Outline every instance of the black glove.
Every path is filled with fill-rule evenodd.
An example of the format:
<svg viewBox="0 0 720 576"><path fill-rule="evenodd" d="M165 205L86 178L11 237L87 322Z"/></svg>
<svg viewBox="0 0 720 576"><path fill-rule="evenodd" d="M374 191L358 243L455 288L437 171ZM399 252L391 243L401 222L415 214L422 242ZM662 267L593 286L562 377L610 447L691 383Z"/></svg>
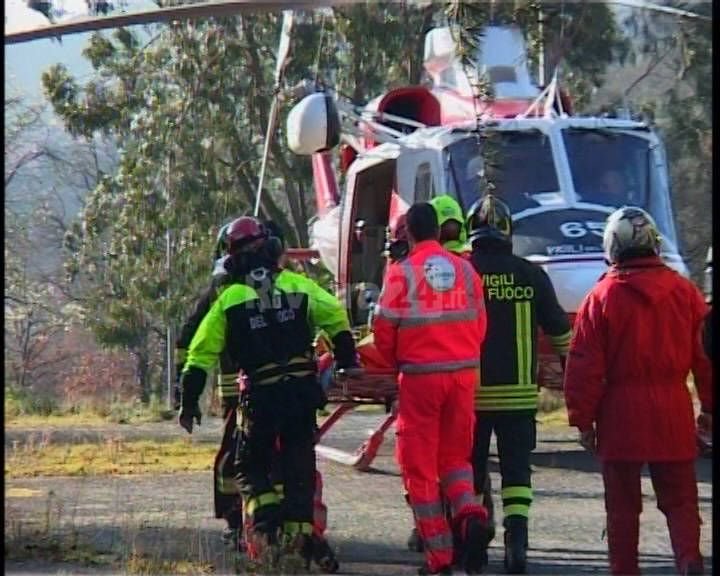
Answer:
<svg viewBox="0 0 720 576"><path fill-rule="evenodd" d="M342 331L332 339L334 348L333 354L337 369L357 368L359 365L353 337L350 331Z"/></svg>
<svg viewBox="0 0 720 576"><path fill-rule="evenodd" d="M197 420L197 424L201 425L201 414L198 402L205 384L206 374L202 369L195 367L191 367L181 375L182 401L182 407L179 416L179 424L191 434L193 426L193 419Z"/></svg>
<svg viewBox="0 0 720 576"><path fill-rule="evenodd" d="M176 364L176 375L175 380L173 384L172 391L172 410L177 411L181 408L182 396L182 387L181 380L182 374L183 364Z"/></svg>
<svg viewBox="0 0 720 576"><path fill-rule="evenodd" d="M197 425L200 426L202 416L197 402L195 405L189 406L183 406L180 411L178 419L180 426L186 430L190 434L192 434L193 426L193 420L197 420Z"/></svg>

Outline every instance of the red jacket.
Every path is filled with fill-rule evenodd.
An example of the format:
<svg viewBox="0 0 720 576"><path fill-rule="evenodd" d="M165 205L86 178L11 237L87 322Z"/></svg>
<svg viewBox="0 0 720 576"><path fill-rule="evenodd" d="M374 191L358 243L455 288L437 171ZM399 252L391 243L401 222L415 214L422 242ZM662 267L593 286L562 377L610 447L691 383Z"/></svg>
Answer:
<svg viewBox="0 0 720 576"><path fill-rule="evenodd" d="M688 375L692 371L704 411L712 413L711 368L702 348L701 327L706 311L706 306L698 288L654 257L635 260L621 268L614 267L601 278L584 300L577 315L565 371L564 389L570 424L584 431L596 423L598 457L603 460L644 461L669 461L691 459L697 454L692 400L686 384Z"/></svg>
<svg viewBox="0 0 720 576"><path fill-rule="evenodd" d="M482 282L470 263L446 251L436 241L425 241L417 244L406 259L389 265L373 326L375 344L380 354L401 372L442 372L477 367L486 330L486 318Z"/></svg>

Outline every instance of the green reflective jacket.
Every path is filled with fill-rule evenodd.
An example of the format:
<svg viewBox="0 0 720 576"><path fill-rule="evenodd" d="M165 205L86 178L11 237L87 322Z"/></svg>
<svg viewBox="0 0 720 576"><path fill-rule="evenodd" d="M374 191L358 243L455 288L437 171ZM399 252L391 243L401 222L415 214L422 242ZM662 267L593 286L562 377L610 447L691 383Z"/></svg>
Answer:
<svg viewBox="0 0 720 576"><path fill-rule="evenodd" d="M206 372L213 368L219 354L225 350L237 367L252 377L269 366L276 367L285 366L303 360L306 366L309 359L314 362L312 348L315 330L323 329L332 340L338 333L351 329L346 311L336 298L307 277L283 269L275 278L272 290L257 290L245 284L235 283L228 286L219 296L203 319L190 344L183 372L188 372L192 368L198 368Z"/></svg>

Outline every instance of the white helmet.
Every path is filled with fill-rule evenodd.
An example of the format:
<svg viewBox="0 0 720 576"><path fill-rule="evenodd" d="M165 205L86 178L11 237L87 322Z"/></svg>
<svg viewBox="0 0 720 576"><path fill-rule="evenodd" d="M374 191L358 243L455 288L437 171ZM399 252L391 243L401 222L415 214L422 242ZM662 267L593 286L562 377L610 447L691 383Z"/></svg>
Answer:
<svg viewBox="0 0 720 576"><path fill-rule="evenodd" d="M661 237L654 220L648 213L639 207L629 206L624 206L611 214L607 220L603 238L603 246L606 260L612 264L617 264L625 252L629 250L640 252L649 251L658 254L661 241Z"/></svg>

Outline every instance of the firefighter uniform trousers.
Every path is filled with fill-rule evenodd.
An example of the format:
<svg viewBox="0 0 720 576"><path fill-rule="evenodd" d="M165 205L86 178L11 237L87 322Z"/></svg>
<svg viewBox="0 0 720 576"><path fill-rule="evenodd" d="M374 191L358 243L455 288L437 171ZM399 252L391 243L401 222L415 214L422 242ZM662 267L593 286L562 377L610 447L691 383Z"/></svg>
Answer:
<svg viewBox="0 0 720 576"><path fill-rule="evenodd" d="M403 479L413 510L419 532L425 546L425 553L431 568L450 565L453 560L453 535L443 510L441 495L449 502L453 519L459 520L468 513L484 513L484 509L474 504L473 475L470 463L474 425L473 398L478 377L476 369L465 369L452 372L401 374L399 378L399 413L396 425L397 435L397 458L403 474ZM427 457L437 453L437 459Z"/></svg>
<svg viewBox="0 0 720 576"><path fill-rule="evenodd" d="M491 435L495 431L502 483L501 495L505 520L513 515L527 519L532 499L530 455L535 448L536 440L535 411L476 412L475 439L472 459L476 494L485 494L488 478L488 463Z"/></svg>
<svg viewBox="0 0 720 576"><path fill-rule="evenodd" d="M652 483L657 499L657 507L666 517L673 551L678 569L689 566L702 567L702 560L699 549L700 533L700 520L694 460L663 462L649 462L648 466ZM626 575L640 574L638 561L639 517L642 510L641 477L643 462L629 461L603 461L602 468L605 492L609 557L611 574Z"/></svg>
<svg viewBox="0 0 720 576"><path fill-rule="evenodd" d="M277 528L282 526L286 537L302 533L310 535L313 531L315 481L316 475L314 441L318 395L323 392L313 374L305 377L286 377L272 384L250 385L241 403L242 420L238 441L236 462L238 486L242 496L246 521L257 531L272 536ZM282 498L276 489L271 475L278 440L279 444L279 462L283 478Z"/></svg>
<svg viewBox="0 0 720 576"><path fill-rule="evenodd" d="M237 529L241 526L242 510L242 505L235 479L236 474L235 463L238 397L238 374L231 372L226 366L221 355L221 372L218 376L218 392L221 402L224 423L222 440L214 464L214 499L215 517L226 519L231 529ZM226 373L222 368L228 369Z"/></svg>

